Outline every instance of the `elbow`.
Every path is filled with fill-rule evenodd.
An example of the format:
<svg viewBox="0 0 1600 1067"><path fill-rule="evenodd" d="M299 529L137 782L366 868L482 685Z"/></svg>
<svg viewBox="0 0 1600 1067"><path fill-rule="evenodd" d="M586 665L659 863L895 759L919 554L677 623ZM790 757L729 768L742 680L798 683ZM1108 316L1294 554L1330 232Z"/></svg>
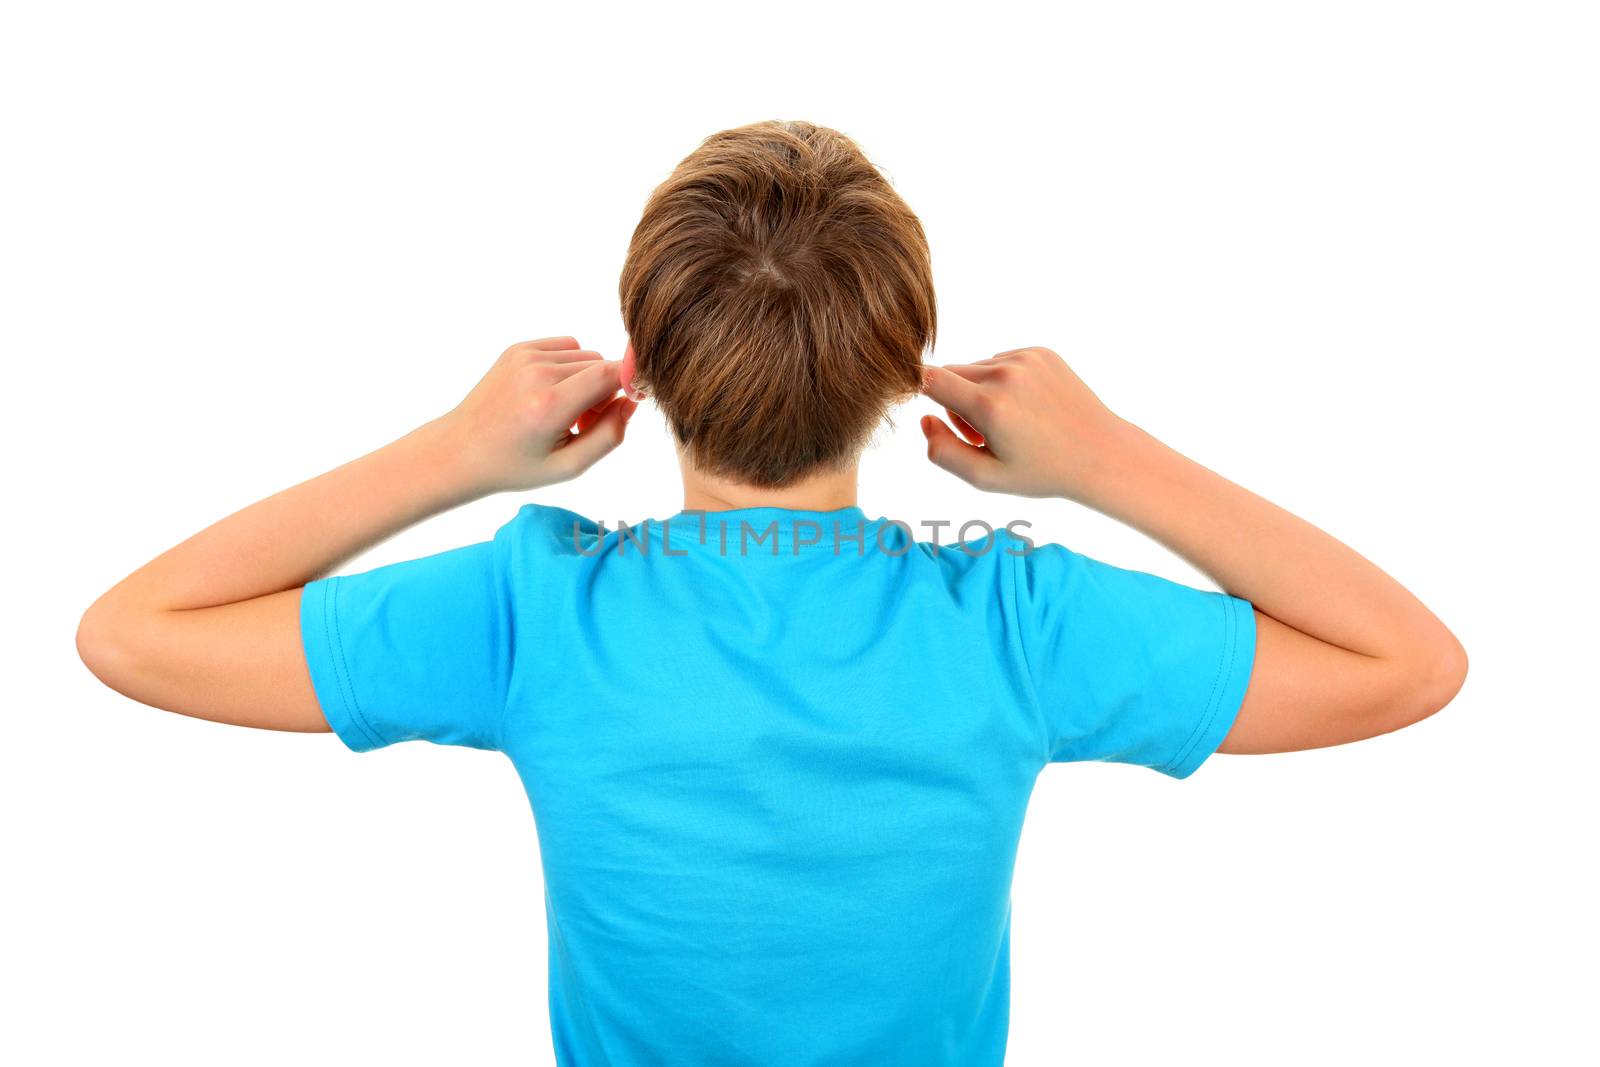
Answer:
<svg viewBox="0 0 1600 1067"><path fill-rule="evenodd" d="M1423 717L1431 716L1449 704L1463 688L1468 672L1468 658L1465 649L1453 633L1441 627L1442 632L1435 646L1427 656L1420 691L1419 704Z"/></svg>
<svg viewBox="0 0 1600 1067"><path fill-rule="evenodd" d="M1396 720L1388 729L1399 729L1430 717L1449 705L1463 687L1468 671L1468 659L1465 649L1452 633L1442 627L1440 635L1425 647L1410 656L1394 709Z"/></svg>
<svg viewBox="0 0 1600 1067"><path fill-rule="evenodd" d="M132 657L129 636L130 632L116 604L107 596L102 597L89 607L80 620L76 634L76 647L80 659L94 676L109 687L120 690L119 681L126 677Z"/></svg>

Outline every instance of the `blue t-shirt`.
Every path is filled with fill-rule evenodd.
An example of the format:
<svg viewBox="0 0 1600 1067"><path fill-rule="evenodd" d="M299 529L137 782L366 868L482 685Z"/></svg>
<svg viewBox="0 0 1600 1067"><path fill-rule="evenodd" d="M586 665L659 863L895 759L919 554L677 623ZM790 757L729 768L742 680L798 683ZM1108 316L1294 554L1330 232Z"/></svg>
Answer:
<svg viewBox="0 0 1600 1067"><path fill-rule="evenodd" d="M488 542L306 586L300 611L304 648L319 701L334 732L357 752L414 739L501 751L515 764L533 808L545 876L550 1020L558 1063L574 1065L749 1064L1000 1065L1008 1031L1010 884L1024 813L1037 774L1048 762L1119 761L1186 778L1218 747L1234 720L1252 672L1256 623L1247 601L1096 562L1058 545L1033 546L1003 530L956 547L912 540L910 527L848 509L819 513L770 508L680 515L618 532L559 508L526 505Z"/></svg>

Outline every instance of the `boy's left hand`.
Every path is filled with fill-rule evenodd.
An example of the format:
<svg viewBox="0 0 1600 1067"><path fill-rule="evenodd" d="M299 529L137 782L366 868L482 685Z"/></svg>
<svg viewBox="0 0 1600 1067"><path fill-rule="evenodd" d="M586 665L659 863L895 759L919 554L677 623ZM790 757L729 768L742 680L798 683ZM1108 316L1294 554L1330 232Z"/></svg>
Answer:
<svg viewBox="0 0 1600 1067"><path fill-rule="evenodd" d="M527 490L575 478L620 444L637 403L620 394L622 362L604 360L598 352L582 349L573 337L556 337L516 344L507 349L468 396L439 422L464 465L463 476L480 493Z"/></svg>

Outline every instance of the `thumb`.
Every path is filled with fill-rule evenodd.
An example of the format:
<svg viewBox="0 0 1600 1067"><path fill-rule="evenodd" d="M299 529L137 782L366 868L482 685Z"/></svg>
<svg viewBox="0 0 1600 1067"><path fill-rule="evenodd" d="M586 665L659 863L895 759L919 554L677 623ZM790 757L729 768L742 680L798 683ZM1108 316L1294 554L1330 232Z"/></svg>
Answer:
<svg viewBox="0 0 1600 1067"><path fill-rule="evenodd" d="M920 424L927 441L927 457L936 465L981 489L990 483L994 465L999 462L984 448L972 445L958 437L948 425L936 416L923 416Z"/></svg>
<svg viewBox="0 0 1600 1067"><path fill-rule="evenodd" d="M618 395L600 407L597 413L579 433L569 435L551 457L552 462L559 468L565 477L575 477L622 444L627 424L638 404L624 396Z"/></svg>

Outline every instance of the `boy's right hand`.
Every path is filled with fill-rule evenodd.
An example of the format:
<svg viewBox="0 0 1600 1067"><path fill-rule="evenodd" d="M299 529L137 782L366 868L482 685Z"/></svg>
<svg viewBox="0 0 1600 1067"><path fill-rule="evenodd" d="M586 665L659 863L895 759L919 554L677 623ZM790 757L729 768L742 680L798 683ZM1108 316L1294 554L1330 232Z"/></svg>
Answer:
<svg viewBox="0 0 1600 1067"><path fill-rule="evenodd" d="M921 419L931 461L982 490L1033 497L1060 496L1092 504L1098 475L1104 468L1109 451L1120 446L1127 424L1112 413L1055 352L1038 346L1013 350L970 364L925 367L924 393L945 407L960 434L934 415Z"/></svg>
<svg viewBox="0 0 1600 1067"><path fill-rule="evenodd" d="M605 361L597 351L583 349L573 337L556 337L516 344L505 351L463 402L441 420L453 453L467 466L463 475L477 493L526 490L573 479L622 442L627 422L637 404L620 393L622 362Z"/></svg>

